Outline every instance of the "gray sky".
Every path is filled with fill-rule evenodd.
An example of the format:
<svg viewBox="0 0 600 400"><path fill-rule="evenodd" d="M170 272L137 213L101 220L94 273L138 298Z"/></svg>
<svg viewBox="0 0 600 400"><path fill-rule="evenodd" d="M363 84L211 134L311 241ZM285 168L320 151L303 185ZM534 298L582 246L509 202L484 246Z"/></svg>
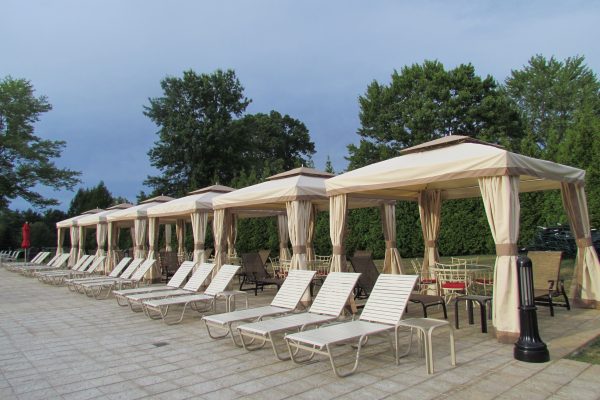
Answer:
<svg viewBox="0 0 600 400"><path fill-rule="evenodd" d="M186 69L209 73L217 69L234 69L245 88L245 95L253 100L248 113L279 111L305 122L316 145L315 166L322 169L329 154L337 173L346 167L347 144L358 142L358 98L373 79L387 83L393 70L429 59L438 59L448 68L471 61L479 75L490 75L503 82L512 69L520 69L535 53L560 58L583 54L589 67L599 72L600 2L596 1L310 1L256 1L56 0L50 1L0 0L0 78L7 75L32 81L38 95L46 95L54 108L37 124L37 134L44 138L66 140L67 147L56 164L82 172L82 187L92 187L102 179L113 194L134 200L148 174L156 174L146 155L156 138L157 127L141 113L149 98L161 95L160 82L166 75L181 76ZM74 192L41 191L62 201L60 208L66 210ZM20 199L10 207L24 209L29 205Z"/></svg>

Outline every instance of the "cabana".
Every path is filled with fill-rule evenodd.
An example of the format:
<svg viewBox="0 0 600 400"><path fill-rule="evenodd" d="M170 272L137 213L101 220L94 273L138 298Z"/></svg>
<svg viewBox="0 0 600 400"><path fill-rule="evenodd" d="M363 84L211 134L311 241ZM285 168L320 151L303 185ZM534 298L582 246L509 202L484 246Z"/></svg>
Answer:
<svg viewBox="0 0 600 400"><path fill-rule="evenodd" d="M108 216L120 211L134 206L129 203L122 203L111 207L110 207L103 211L98 212L94 214L86 215L77 220L77 224L79 227L79 243L85 243L86 229L96 229L96 241L97 245L96 256L101 256L106 255L104 248L105 248L107 240L108 224ZM111 269L114 264L114 259L112 263L108 256L105 265L105 272L110 269Z"/></svg>
<svg viewBox="0 0 600 400"><path fill-rule="evenodd" d="M269 177L267 181L237 190L233 192L217 197L213 201L214 212L213 231L215 237L216 267L222 265L225 254L224 250L226 243L226 229L233 213L249 210L264 210L279 211L283 215L278 215L278 230L280 242L280 258L286 258L288 235L292 246L291 269L307 269L307 262L314 259L313 241L316 212L329 210L329 202L325 190L325 181L334 175L305 167L301 167ZM361 206L374 205L372 201L362 198L359 202Z"/></svg>
<svg viewBox="0 0 600 400"><path fill-rule="evenodd" d="M202 263L204 261L204 246L209 216L213 214L213 199L218 196L234 191L235 189L225 186L219 185L214 185L190 192L187 196L154 206L147 209L147 215L149 219L149 248L152 255L157 247L159 223L167 224L176 223L176 233L178 244L178 252L180 255L184 252L185 230L185 223L188 218L191 222L194 244L193 261ZM170 225L167 225L166 232L167 243L170 243Z"/></svg>
<svg viewBox="0 0 600 400"><path fill-rule="evenodd" d="M68 263L69 266L73 266L83 254L84 250L84 243L80 243L79 239L83 234L82 229L78 225L78 221L87 216L100 212L105 210L96 208L85 212L80 215L63 220L56 223L57 231L57 249L56 254L62 254L63 250L64 236L67 229L70 231L70 243L71 241L70 255Z"/></svg>
<svg viewBox="0 0 600 400"><path fill-rule="evenodd" d="M107 237L108 245L108 258L113 266L114 265L115 253L117 246L120 228L131 228L132 241L134 245L134 258L146 258L146 238L148 226L147 209L156 205L173 200L173 197L163 196L159 196L140 202L138 205L117 211L107 216L108 226L108 233ZM156 266L149 273L148 279L153 279L157 277L159 273Z"/></svg>
<svg viewBox="0 0 600 400"><path fill-rule="evenodd" d="M581 306L596 307L600 298L600 267L597 255L592 245L587 206L584 189L585 171L556 163L524 156L507 151L500 147L467 137L454 135L442 138L403 150L401 156L351 171L328 180L326 185L331 204L330 221L332 239L342 243L347 201L362 197L418 201L425 246L424 269L438 260L437 241L439 233L441 202L447 199L482 197L490 226L496 245L496 256L494 286L493 322L498 340L505 342L513 341L519 336L518 297L516 267L520 212L519 193L556 189L561 189L563 202L573 232L577 240L578 251L574 280L574 303Z"/></svg>

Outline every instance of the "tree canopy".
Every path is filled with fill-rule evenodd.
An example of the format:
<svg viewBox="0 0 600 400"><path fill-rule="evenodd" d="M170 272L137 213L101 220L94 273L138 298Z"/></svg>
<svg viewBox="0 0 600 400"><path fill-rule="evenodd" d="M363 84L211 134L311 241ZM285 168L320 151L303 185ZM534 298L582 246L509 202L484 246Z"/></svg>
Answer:
<svg viewBox="0 0 600 400"><path fill-rule="evenodd" d="M45 140L35 134L34 125L43 113L50 111L52 107L45 96L35 97L33 85L25 79L14 79L9 76L0 81L0 208L6 208L11 200L18 198L22 198L34 206L43 207L58 204L57 200L44 197L35 190L38 185L46 186L56 189L71 189L79 182L78 177L81 173L67 169L58 168L52 160L59 157L65 145L63 141Z"/></svg>
<svg viewBox="0 0 600 400"><path fill-rule="evenodd" d="M453 69L447 71L439 61L425 61L424 63L403 67L400 72L394 71L389 84L384 84L374 81L368 86L364 95L359 97L361 127L357 130L361 140L358 146L349 145L349 170L398 155L398 150L448 135L457 134L470 136L511 146L513 140L519 137L521 130L517 110L499 88L495 80L490 76L483 78L476 75L474 67L470 64L462 64Z"/></svg>
<svg viewBox="0 0 600 400"><path fill-rule="evenodd" d="M273 111L267 114L243 115L251 100L244 96L244 89L233 70L218 70L210 74L198 74L190 70L184 72L182 78L168 76L160 83L164 93L162 97L149 99L150 105L145 107L144 113L159 126L159 138L149 153L151 164L163 172L160 176L148 177L146 183L153 188L155 194L181 195L192 190L215 183L228 184L243 171L255 170L262 176L263 170L278 171L296 166L309 158L314 152L314 146L303 123L289 116Z"/></svg>
<svg viewBox="0 0 600 400"><path fill-rule="evenodd" d="M89 210L98 208L101 209L105 209L110 206L127 201L126 199L118 198L113 197L111 193L102 180L97 186L89 188L81 188L77 191L70 204L68 215L73 216L79 215Z"/></svg>

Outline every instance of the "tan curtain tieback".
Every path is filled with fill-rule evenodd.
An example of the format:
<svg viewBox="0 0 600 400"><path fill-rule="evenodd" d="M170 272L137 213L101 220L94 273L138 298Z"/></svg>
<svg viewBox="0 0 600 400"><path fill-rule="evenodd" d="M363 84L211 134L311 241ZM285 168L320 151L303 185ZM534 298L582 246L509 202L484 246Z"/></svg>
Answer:
<svg viewBox="0 0 600 400"><path fill-rule="evenodd" d="M508 243L510 244L496 244L496 255L499 256L517 256L518 254L518 249L516 244L512 244Z"/></svg>
<svg viewBox="0 0 600 400"><path fill-rule="evenodd" d="M576 242L578 248L583 248L593 246L593 243L591 238L589 237L584 237L586 238L577 239Z"/></svg>
<svg viewBox="0 0 600 400"><path fill-rule="evenodd" d="M388 240L385 241L386 249L396 248L396 241Z"/></svg>
<svg viewBox="0 0 600 400"><path fill-rule="evenodd" d="M435 247L436 245L436 241L434 240L426 240L425 242L425 246L428 247Z"/></svg>
<svg viewBox="0 0 600 400"><path fill-rule="evenodd" d="M335 255L339 255L341 256L345 255L345 252L343 244L342 246L333 246L332 249L332 254Z"/></svg>
<svg viewBox="0 0 600 400"><path fill-rule="evenodd" d="M305 254L306 252L307 246L303 246L304 245L300 246L292 246L293 253L296 254Z"/></svg>
<svg viewBox="0 0 600 400"><path fill-rule="evenodd" d="M204 248L204 242L203 242L197 241L199 242L194 242L194 246L195 250L203 250Z"/></svg>

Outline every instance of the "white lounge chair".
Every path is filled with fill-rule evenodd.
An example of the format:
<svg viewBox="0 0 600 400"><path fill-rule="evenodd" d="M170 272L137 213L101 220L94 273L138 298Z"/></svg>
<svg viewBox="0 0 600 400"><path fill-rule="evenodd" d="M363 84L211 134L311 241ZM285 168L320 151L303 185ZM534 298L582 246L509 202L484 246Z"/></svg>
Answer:
<svg viewBox="0 0 600 400"><path fill-rule="evenodd" d="M108 298L114 289L121 289L124 287L137 287L145 275L155 264L156 260L152 259L145 260L141 259L134 259L130 265L122 275L118 278L112 278L83 284L81 286L85 294L89 297L93 297L97 299L104 299Z"/></svg>
<svg viewBox="0 0 600 400"><path fill-rule="evenodd" d="M59 285L63 284L65 279L77 277L81 277L90 276L98 271L101 267L103 268L106 256L99 256L91 259L92 261L87 268L82 268L82 270L76 271L65 271L61 273L51 274L45 275L42 279L45 283L49 283L55 285Z"/></svg>
<svg viewBox="0 0 600 400"><path fill-rule="evenodd" d="M142 303L147 316L154 319L162 318L165 323L169 324L180 323L184 316L185 311L188 306L199 313L216 309L216 300L219 295L224 292L231 281L240 268L240 266L226 264L222 266L206 289L203 294L191 294L160 299L148 300ZM175 321L169 321L166 319L169 309L175 306L182 306L181 316ZM207 306L203 308L197 308L203 302Z"/></svg>
<svg viewBox="0 0 600 400"><path fill-rule="evenodd" d="M400 356L399 351L398 331L405 326L401 320L413 288L418 278L416 275L401 275L381 274L378 279L366 303L362 313L358 320L287 335L285 337L291 359L298 363L312 359L315 354L320 354L328 356L333 370L337 376L342 377L350 375L356 371L359 364L362 347L366 344L369 337L377 335L394 333L394 340L389 343L395 353L395 361L398 365ZM343 343L353 343L357 348L354 364L350 370L343 372L336 365L332 350ZM453 336L452 335L451 348L452 364L455 365ZM307 351L309 355L303 358L299 357L300 351ZM438 321L449 326L448 321ZM404 355L410 351L410 345L408 350Z"/></svg>
<svg viewBox="0 0 600 400"><path fill-rule="evenodd" d="M133 312L143 311L142 302L146 300L162 298L179 295L193 294L197 292L211 274L215 264L204 263L197 269L184 287L180 289L180 286L191 271L195 264L191 261L185 261L178 269L167 285L152 286L141 288L136 288L114 291L113 292L118 304L122 306L129 306Z"/></svg>
<svg viewBox="0 0 600 400"><path fill-rule="evenodd" d="M123 257L115 267L108 275L104 276L99 276L79 278L75 278L65 279L65 283L69 290L74 291L79 291L78 289L82 284L95 282L112 278L117 278L124 271L126 267L132 259L129 257Z"/></svg>
<svg viewBox="0 0 600 400"><path fill-rule="evenodd" d="M244 322L259 321L266 317L275 316L290 313L296 309L304 294L315 275L317 271L297 270L290 270L288 275L284 282L269 306L259 307L250 309L238 310L226 313L203 316L202 319L206 326L209 336L214 339L223 338L230 335L234 344L238 346L243 346L236 341L236 336L232 330L233 324ZM226 330L224 334L218 335L211 333L210 327Z"/></svg>
<svg viewBox="0 0 600 400"><path fill-rule="evenodd" d="M60 270L65 268L67 264L69 258L69 254L61 254L56 256L46 264L39 264L23 266L18 269L20 273L26 276L34 276L36 272L41 271Z"/></svg>
<svg viewBox="0 0 600 400"><path fill-rule="evenodd" d="M269 342L277 358L281 360L288 360L289 356L280 354L274 340L274 335L295 330L301 331L310 326L317 326L334 321L339 318L358 280L360 273L333 272L328 275L308 312L289 315L238 326L238 331L243 347L247 350L255 350L263 347ZM246 338L251 339L247 343ZM258 344L253 343L258 340Z"/></svg>
<svg viewBox="0 0 600 400"><path fill-rule="evenodd" d="M68 278L72 274L78 274L83 272L90 268L95 258L91 255L86 255L82 257L83 261L76 267L75 266L69 270L54 270L56 269L38 271L33 274L41 281L47 281L50 277L55 276L64 276L66 273Z"/></svg>
<svg viewBox="0 0 600 400"><path fill-rule="evenodd" d="M25 262L26 261L17 262L15 257L15 261L5 264L7 269L8 270L13 272L18 271L23 267L34 265L43 265L44 260L50 255L50 252L40 252L32 260Z"/></svg>

